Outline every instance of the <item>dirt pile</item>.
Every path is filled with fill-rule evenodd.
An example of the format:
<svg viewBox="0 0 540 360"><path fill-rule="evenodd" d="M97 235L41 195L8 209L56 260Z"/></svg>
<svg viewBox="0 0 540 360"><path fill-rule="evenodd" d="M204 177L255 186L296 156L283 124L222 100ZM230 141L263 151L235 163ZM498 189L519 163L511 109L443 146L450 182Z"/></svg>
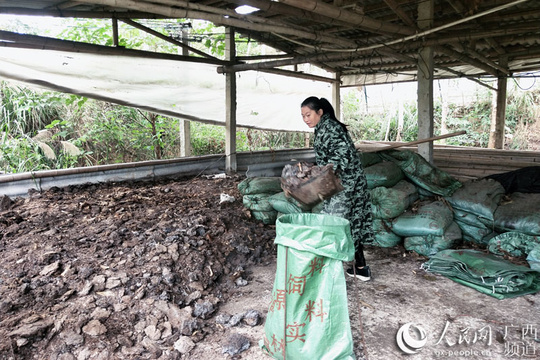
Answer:
<svg viewBox="0 0 540 360"><path fill-rule="evenodd" d="M215 176L158 183L109 184L54 188L42 193L33 192L28 198L11 201L3 199L0 211L0 255L2 259L0 270L0 359L156 359L195 358L189 355L196 344L237 324L260 327L263 321L261 312L247 308L240 314L219 314L219 308L252 280L248 269L250 265L273 261L275 228L250 219L243 206L236 186L243 178ZM238 334L223 352L232 356L246 346L245 338Z"/></svg>

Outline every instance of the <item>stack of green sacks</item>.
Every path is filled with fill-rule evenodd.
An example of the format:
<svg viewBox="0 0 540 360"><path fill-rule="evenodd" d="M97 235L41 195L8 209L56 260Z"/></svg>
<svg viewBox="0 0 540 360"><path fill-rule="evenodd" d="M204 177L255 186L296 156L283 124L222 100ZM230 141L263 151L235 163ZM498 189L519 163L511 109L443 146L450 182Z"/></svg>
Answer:
<svg viewBox="0 0 540 360"><path fill-rule="evenodd" d="M279 192L269 197L268 200L269 202L278 213L278 217L283 214L310 213L320 213L323 203L321 202L313 207L308 207L303 204L292 197L288 196L283 192Z"/></svg>
<svg viewBox="0 0 540 360"><path fill-rule="evenodd" d="M463 184L447 173L439 169L431 164L420 155L409 150L399 151L401 150L386 150L379 153L383 159L393 162L400 167L407 179L419 187L424 189L434 194L442 196L450 196Z"/></svg>
<svg viewBox="0 0 540 360"><path fill-rule="evenodd" d="M426 256L430 256L441 250L456 246L461 239L461 230L453 221L453 216L450 208L440 203L432 204L435 196L449 196L461 187L461 183L446 173L433 166L419 155L410 151L386 150L378 153L383 161L365 169L372 200L372 213L374 220L373 224L375 235L374 245L385 247L397 246L403 240L406 249ZM414 203L419 199L425 200L417 211ZM386 172L388 176L381 176L380 171Z"/></svg>
<svg viewBox="0 0 540 360"><path fill-rule="evenodd" d="M400 180L398 183L391 187L380 186L370 190L372 205L373 227L375 235L374 245L382 247L392 247L402 243L402 237L396 234L392 230L392 220L405 212L418 198L418 193L415 186L406 180Z"/></svg>
<svg viewBox="0 0 540 360"><path fill-rule="evenodd" d="M494 215L505 192L504 187L497 181L490 179L483 179L479 180L473 180L463 183L461 188L458 189L450 196L444 198L452 206L454 213L454 219L462 231L464 240L481 245L487 245L490 239L496 235L494 224Z"/></svg>
<svg viewBox="0 0 540 360"><path fill-rule="evenodd" d="M524 266L514 264L498 256L471 249L463 250L444 250L431 257L428 261L422 264L422 268L428 272L440 274L449 278L457 282L494 297L501 299L536 293L540 290L540 273Z"/></svg>
<svg viewBox="0 0 540 360"><path fill-rule="evenodd" d="M319 213L322 209L323 203L322 202L313 207L307 207L293 198L286 196L281 187L281 182L280 177L253 177L246 179L239 183L238 188L243 197L243 204L245 208L249 209L254 218L261 221L266 224L275 224L278 216L285 214L308 213Z"/></svg>
<svg viewBox="0 0 540 360"><path fill-rule="evenodd" d="M441 201L424 201L418 205L417 209L410 209L392 221L392 228L394 233L404 237L404 245L406 249L428 257L435 255L439 251L453 248L460 243L462 236L460 228L453 220L452 210L447 205Z"/></svg>
<svg viewBox="0 0 540 360"><path fill-rule="evenodd" d="M275 224L278 214L268 199L273 195L282 191L280 177L250 177L252 178L247 178L238 184L238 191L242 194L244 207L250 210L252 216L265 224Z"/></svg>

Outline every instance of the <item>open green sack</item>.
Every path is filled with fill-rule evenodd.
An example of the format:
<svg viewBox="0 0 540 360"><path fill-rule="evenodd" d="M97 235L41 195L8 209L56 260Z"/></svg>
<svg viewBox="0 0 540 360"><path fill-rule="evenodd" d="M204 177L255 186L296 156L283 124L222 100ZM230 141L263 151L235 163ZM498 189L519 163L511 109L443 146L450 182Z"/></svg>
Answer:
<svg viewBox="0 0 540 360"><path fill-rule="evenodd" d="M302 213L282 215L278 219L276 225L276 236L275 243L278 247L277 267L269 311L266 319L264 339L260 341L260 345L265 352L275 359L306 359L331 360L354 359L353 344L348 309L346 287L342 261L351 261L354 257L354 246L351 238L349 221L343 218L321 214Z"/></svg>
<svg viewBox="0 0 540 360"><path fill-rule="evenodd" d="M390 150L379 151L379 155L385 160L391 161L397 164L401 169L406 177L419 187L423 188L435 194L443 196L451 196L458 188L462 186L461 182L456 179L444 171L441 170L430 163L420 155L409 150L398 150L390 149Z"/></svg>
<svg viewBox="0 0 540 360"><path fill-rule="evenodd" d="M537 293L540 289L540 273L524 266L514 264L498 256L471 249L465 249L463 250L444 250L439 252L422 265L422 268L428 272L437 273L447 277L452 280L499 299L509 298L523 295Z"/></svg>

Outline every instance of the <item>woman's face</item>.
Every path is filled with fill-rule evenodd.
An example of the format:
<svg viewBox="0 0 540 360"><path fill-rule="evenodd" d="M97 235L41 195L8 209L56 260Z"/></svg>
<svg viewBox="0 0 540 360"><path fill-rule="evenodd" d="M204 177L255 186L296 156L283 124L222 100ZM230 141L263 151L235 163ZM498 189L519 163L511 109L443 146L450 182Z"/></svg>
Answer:
<svg viewBox="0 0 540 360"><path fill-rule="evenodd" d="M308 126L310 128L312 128L316 126L319 122L323 114L323 110L321 109L318 111L313 110L306 106L305 106L301 108L301 112L303 120Z"/></svg>

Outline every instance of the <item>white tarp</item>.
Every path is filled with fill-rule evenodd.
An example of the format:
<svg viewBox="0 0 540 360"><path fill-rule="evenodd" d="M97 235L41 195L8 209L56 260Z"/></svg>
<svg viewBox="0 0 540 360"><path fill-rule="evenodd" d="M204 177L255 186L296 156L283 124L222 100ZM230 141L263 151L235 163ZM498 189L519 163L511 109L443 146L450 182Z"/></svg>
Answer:
<svg viewBox="0 0 540 360"><path fill-rule="evenodd" d="M214 65L167 60L43 50L0 47L0 79L22 82L23 84L38 86L139 108L169 116L215 124L225 124L225 75L218 74ZM250 71L237 73L237 126L271 130L294 131L310 131L300 117L300 104L307 97L312 95L331 99L331 84L258 72Z"/></svg>

